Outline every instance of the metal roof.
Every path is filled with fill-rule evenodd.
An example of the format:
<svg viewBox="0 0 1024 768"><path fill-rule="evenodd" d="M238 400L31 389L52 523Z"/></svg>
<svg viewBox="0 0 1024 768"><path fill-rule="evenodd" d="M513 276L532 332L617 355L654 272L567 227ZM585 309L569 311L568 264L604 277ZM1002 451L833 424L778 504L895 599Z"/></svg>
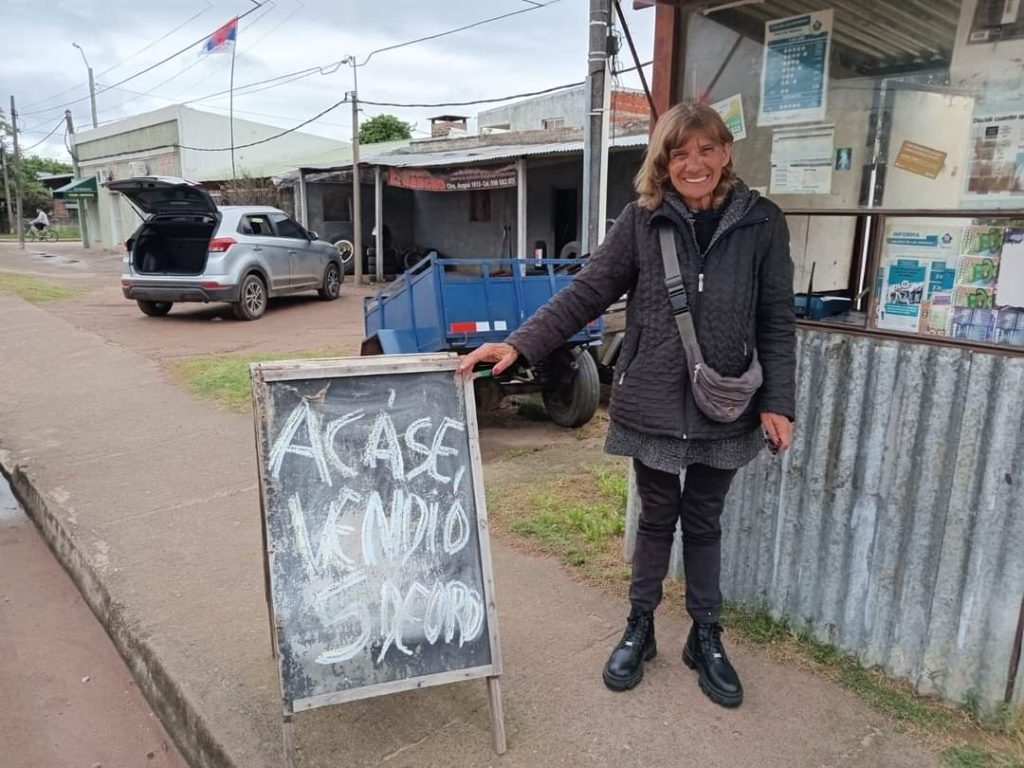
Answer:
<svg viewBox="0 0 1024 768"><path fill-rule="evenodd" d="M834 10L833 40L835 47L834 60L852 72L867 75L893 70L915 69L948 64L952 55L960 11L960 0L809 0L768 0L764 2L715 12L710 18L761 42L766 21L828 9Z"/></svg>
<svg viewBox="0 0 1024 768"><path fill-rule="evenodd" d="M359 164L369 166L400 167L436 167L470 165L529 157L565 155L583 151L584 141L580 139L560 142L526 144L488 145L444 151L420 152L409 151L412 147L402 150L393 150L361 157ZM609 144L612 149L643 148L649 143L647 133L612 137ZM304 165L303 172L327 172L344 170L352 167L350 162L327 165ZM298 177L296 172L277 177L281 180Z"/></svg>

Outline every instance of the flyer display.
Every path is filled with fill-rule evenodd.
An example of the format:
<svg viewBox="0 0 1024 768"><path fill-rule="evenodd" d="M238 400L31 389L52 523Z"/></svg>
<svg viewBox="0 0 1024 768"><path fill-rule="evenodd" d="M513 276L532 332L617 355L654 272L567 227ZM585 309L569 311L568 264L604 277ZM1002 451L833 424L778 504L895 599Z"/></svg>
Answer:
<svg viewBox="0 0 1024 768"><path fill-rule="evenodd" d="M766 22L761 77L761 101L758 116L758 126L778 126L825 120L831 36L833 27L833 10L825 10Z"/></svg>

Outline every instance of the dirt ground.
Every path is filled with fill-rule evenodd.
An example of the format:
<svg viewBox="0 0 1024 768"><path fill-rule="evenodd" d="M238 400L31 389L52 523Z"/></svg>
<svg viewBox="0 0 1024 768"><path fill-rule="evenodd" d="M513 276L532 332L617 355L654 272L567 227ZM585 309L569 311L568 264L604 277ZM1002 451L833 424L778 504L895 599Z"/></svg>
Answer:
<svg viewBox="0 0 1024 768"><path fill-rule="evenodd" d="M120 285L121 253L93 249L86 252L77 242L27 245L25 251L19 251L16 243L0 242L0 271L10 271L70 282L86 290L78 297L42 306L81 330L97 334L110 342L138 353L160 365L185 357L209 354L281 353L283 359L290 352L330 350L339 355L358 355L363 335L363 298L374 294L381 286L355 286L348 275L338 301L321 302L314 293L272 300L265 315L254 322L237 321L227 304L178 303L166 317L154 318L141 314L134 302L123 298ZM506 402L498 411L480 416L483 461L490 462L512 450L548 445L578 446L581 435L550 423L525 420L517 415L514 404ZM599 417L583 431L585 436L603 435L604 423Z"/></svg>

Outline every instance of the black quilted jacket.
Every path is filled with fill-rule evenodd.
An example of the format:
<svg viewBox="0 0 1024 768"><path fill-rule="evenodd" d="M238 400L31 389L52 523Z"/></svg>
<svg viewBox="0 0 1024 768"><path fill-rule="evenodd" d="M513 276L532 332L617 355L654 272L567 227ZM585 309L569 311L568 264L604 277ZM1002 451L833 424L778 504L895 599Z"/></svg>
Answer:
<svg viewBox="0 0 1024 768"><path fill-rule="evenodd" d="M772 412L795 418L795 326L789 236L784 216L776 205L737 182L716 233L705 253L700 255L686 208L666 202L653 213L632 202L627 206L577 277L507 339L530 364L539 362L627 291L626 332L616 369L610 409L611 419L644 433L688 439L715 439L742 435L757 425L759 412ZM697 333L706 362L724 375L737 376L747 368L755 347L764 370L764 384L748 411L733 424L720 424L704 417L693 402L685 372L684 353L668 300L656 223L666 219L675 225L682 274L693 311ZM699 274L703 273L703 291L698 292Z"/></svg>

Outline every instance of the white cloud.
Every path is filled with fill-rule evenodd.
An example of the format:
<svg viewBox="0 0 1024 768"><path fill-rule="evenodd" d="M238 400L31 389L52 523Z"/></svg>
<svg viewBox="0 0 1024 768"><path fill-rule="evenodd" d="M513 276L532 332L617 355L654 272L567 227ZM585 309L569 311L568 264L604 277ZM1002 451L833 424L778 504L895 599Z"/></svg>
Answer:
<svg viewBox="0 0 1024 768"><path fill-rule="evenodd" d="M106 87L157 62L253 6L246 0L193 0L186 2L144 4L131 0L8 0L5 16L5 65L0 77L1 106L7 111L10 92L17 96L21 127L35 130L20 137L25 146L39 141L70 107L78 130L86 130L91 123L84 65L72 42L81 44L96 73L99 87ZM406 103L433 103L488 98L531 91L585 79L588 9L587 0L561 0L556 4L449 36L374 55L359 71L359 94L365 100ZM274 0L241 21L235 79L237 86L337 61L351 52L361 62L370 51L527 7L522 0ZM209 56L197 61L197 47L114 90L98 93L99 120L112 120L229 88L230 56ZM352 70L344 65L331 75L316 74L290 84L234 97L239 117L286 127L297 124L340 99L352 88ZM383 108L366 105L361 113L365 118L387 111L426 130L428 117L441 111L473 116L485 106L420 109ZM651 58L654 10L633 12L628 1L622 3L642 60ZM304 130L347 141L351 134L349 107L343 106ZM36 150L43 154L67 160L61 131ZM227 95L193 105L199 108L226 113ZM624 67L632 65L625 47L619 57ZM637 85L636 75L625 75L624 85ZM156 40L179 25L184 25L164 40ZM101 73L129 56L129 60L105 74Z"/></svg>

